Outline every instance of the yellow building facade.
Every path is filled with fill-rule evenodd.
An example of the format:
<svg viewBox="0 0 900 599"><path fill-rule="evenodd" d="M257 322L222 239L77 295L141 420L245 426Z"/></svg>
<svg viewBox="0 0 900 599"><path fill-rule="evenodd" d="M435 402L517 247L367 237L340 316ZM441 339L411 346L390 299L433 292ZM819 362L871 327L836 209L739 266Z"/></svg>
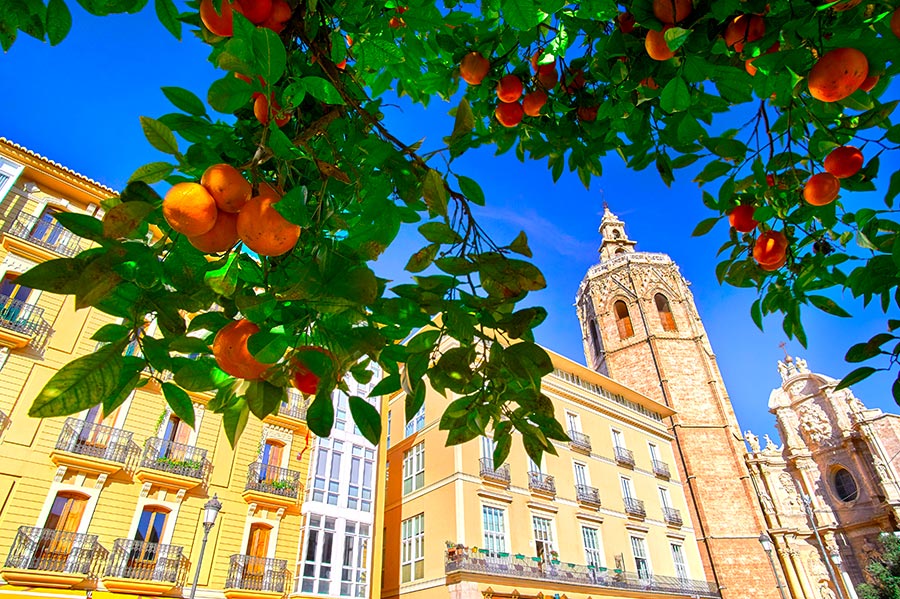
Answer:
<svg viewBox="0 0 900 599"><path fill-rule="evenodd" d="M311 443L299 394L282 404L279 413L263 422L251 419L236 447L232 450L221 425L221 416L205 410L209 395L193 394L196 426L191 429L169 410L156 380L135 391L119 409L104 418L95 408L68 418L32 419L26 414L40 389L63 364L98 348L90 336L113 318L93 309L74 310L74 299L17 286L16 275L45 260L75 255L90 244L59 227L52 215L60 211L102 215L101 201L117 192L0 137L0 471L0 596L31 597L74 596L187 596L204 537L203 506L215 495L223 506L209 535L199 575L197 596L247 599L285 596L291 590L300 545L301 513Z"/></svg>
<svg viewBox="0 0 900 599"><path fill-rule="evenodd" d="M387 408L387 478L384 513L384 564L381 597L439 598L542 597L719 597L716 587L706 582L696 539L665 422L673 413L669 408L551 351L555 371L543 379L543 393L553 401L556 416L568 430L571 443L554 442L559 456L545 455L543 464L533 464L516 438L507 463L496 468L491 457L493 443L489 438L445 448L446 433L437 427L449 399L429 389L423 410L409 423L404 422L404 394L390 398Z"/></svg>

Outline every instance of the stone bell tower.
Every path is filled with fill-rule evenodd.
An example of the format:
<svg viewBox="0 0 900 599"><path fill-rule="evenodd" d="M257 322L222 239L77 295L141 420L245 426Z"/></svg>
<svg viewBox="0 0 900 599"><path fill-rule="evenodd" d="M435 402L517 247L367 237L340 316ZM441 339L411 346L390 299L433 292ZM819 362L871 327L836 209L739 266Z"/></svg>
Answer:
<svg viewBox="0 0 900 599"><path fill-rule="evenodd" d="M774 572L758 538L766 526L745 463L745 445L711 347L686 280L668 254L635 251L635 242L627 237L624 224L604 205L601 231L600 262L589 269L577 292L576 305L582 328L587 365L677 411L670 421L674 450L701 553L707 579L719 585L723 599L780 599Z"/></svg>

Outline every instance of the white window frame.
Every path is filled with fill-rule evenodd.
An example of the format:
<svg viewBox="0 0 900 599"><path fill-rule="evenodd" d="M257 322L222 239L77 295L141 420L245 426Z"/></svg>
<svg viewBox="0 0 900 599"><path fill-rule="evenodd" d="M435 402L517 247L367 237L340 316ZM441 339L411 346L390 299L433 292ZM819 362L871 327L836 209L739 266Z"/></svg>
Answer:
<svg viewBox="0 0 900 599"><path fill-rule="evenodd" d="M587 464L579 461L573 460L573 474L576 486L577 485L591 486L591 481L589 469ZM583 474L583 478L579 481L579 469Z"/></svg>
<svg viewBox="0 0 900 599"><path fill-rule="evenodd" d="M654 461L662 462L661 458L659 454L659 449L657 445L651 442L648 442L648 446L649 454L651 459L651 463Z"/></svg>
<svg viewBox="0 0 900 599"><path fill-rule="evenodd" d="M672 509L671 495L666 487L659 486L659 493L662 509Z"/></svg>
<svg viewBox="0 0 900 599"><path fill-rule="evenodd" d="M606 566L601 534L599 528L582 524L581 526L582 540L584 551L586 565L594 565L595 567L602 568ZM589 547L588 538L589 537L588 530L593 535L593 539L596 543L596 547Z"/></svg>
<svg viewBox="0 0 900 599"><path fill-rule="evenodd" d="M565 412L566 418L566 424L568 429L577 432L582 432L581 426L580 415L573 412L567 411Z"/></svg>
<svg viewBox="0 0 900 599"><path fill-rule="evenodd" d="M404 438L413 434L424 428L425 418L425 406L424 403L410 421L405 424L405 433Z"/></svg>
<svg viewBox="0 0 900 599"><path fill-rule="evenodd" d="M622 493L623 499L636 499L632 480L628 477L620 476L620 485Z"/></svg>
<svg viewBox="0 0 900 599"><path fill-rule="evenodd" d="M625 438L623 433L619 430L615 429L611 429L612 439L614 448L618 448L627 449L625 442Z"/></svg>
<svg viewBox="0 0 900 599"><path fill-rule="evenodd" d="M630 542L632 553L637 575L642 580L649 580L652 576L652 569L645 537L630 535ZM643 576L638 560L643 560L645 567Z"/></svg>
<svg viewBox="0 0 900 599"><path fill-rule="evenodd" d="M509 553L509 540L507 534L508 527L507 522L507 510L503 507L490 504L482 504L482 531L483 547L488 550L489 557L498 557L500 552ZM490 522L499 525L499 530L490 530ZM493 512L488 520L489 512Z"/></svg>
<svg viewBox="0 0 900 599"><path fill-rule="evenodd" d="M675 573L677 578L681 580L689 580L690 576L687 561L685 557L683 544L679 543L670 542L670 551L672 555Z"/></svg>
<svg viewBox="0 0 900 599"><path fill-rule="evenodd" d="M544 561L550 562L554 551L558 552L556 545L555 523L553 518L549 518L543 515L532 514L532 530L535 552L538 556L538 543L544 543L549 549L545 554ZM546 533L547 538L540 538L540 533ZM538 521L542 522L539 528ZM546 521L546 526L542 523Z"/></svg>
<svg viewBox="0 0 900 599"><path fill-rule="evenodd" d="M417 581L424 578L424 512L402 521L401 522L401 584ZM416 577L416 567L421 563L422 575Z"/></svg>
<svg viewBox="0 0 900 599"><path fill-rule="evenodd" d="M424 455L424 440L406 450L403 455L403 495L407 495L424 487L425 460Z"/></svg>
<svg viewBox="0 0 900 599"><path fill-rule="evenodd" d="M335 578L334 573L334 568L340 568L341 556L337 551L339 538L338 519L334 517L321 514L308 514L304 528L302 555L302 561L298 566L298 570L296 591L305 594L330 594L332 582ZM331 534L330 553L327 561L322 558L325 545L324 538ZM309 556L309 545L312 529L316 532L316 543L313 556ZM312 590L304 590L303 583L310 580L312 584ZM308 565L313 565L313 573L310 577L306 575L306 569ZM319 523L315 525L311 521L315 518L319 518ZM327 527L328 521L331 521L331 528Z"/></svg>

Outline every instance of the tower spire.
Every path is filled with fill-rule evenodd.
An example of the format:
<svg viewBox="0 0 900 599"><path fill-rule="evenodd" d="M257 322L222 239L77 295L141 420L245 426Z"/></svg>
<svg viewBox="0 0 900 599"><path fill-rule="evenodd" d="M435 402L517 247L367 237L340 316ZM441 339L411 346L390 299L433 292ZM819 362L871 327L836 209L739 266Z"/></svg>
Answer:
<svg viewBox="0 0 900 599"><path fill-rule="evenodd" d="M604 200L603 205L604 211L599 228L599 232L602 237L602 241L599 250L601 262L608 260L619 254L626 253L633 253L636 242L629 239L625 231L625 223L618 218L609 208L608 204Z"/></svg>

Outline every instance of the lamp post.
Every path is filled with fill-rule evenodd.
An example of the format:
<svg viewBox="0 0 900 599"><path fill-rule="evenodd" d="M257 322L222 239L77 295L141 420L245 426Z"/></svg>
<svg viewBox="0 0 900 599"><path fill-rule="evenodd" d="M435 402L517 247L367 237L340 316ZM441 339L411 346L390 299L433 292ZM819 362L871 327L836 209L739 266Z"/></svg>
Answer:
<svg viewBox="0 0 900 599"><path fill-rule="evenodd" d="M801 496L807 516L821 551L828 575L837 592L840 599L846 599L842 587L835 573L831 558L825 547L820 535L811 506L811 500L810 496L804 493Z"/></svg>
<svg viewBox="0 0 900 599"><path fill-rule="evenodd" d="M829 555L835 567L844 583L844 587L852 599L857 599L856 593L847 573L841 569L842 559L839 550L835 550Z"/></svg>
<svg viewBox="0 0 900 599"><path fill-rule="evenodd" d="M758 540L766 553L773 571L773 573L776 579L776 586L778 589L782 599L786 599L785 593L772 555L773 543L767 532L762 531Z"/></svg>
<svg viewBox="0 0 900 599"><path fill-rule="evenodd" d="M215 494L213 498L204 504L204 521L203 519L204 534L198 559L190 595L190 599L194 599L196 591L209 532L214 525L219 512L223 506Z"/></svg>

